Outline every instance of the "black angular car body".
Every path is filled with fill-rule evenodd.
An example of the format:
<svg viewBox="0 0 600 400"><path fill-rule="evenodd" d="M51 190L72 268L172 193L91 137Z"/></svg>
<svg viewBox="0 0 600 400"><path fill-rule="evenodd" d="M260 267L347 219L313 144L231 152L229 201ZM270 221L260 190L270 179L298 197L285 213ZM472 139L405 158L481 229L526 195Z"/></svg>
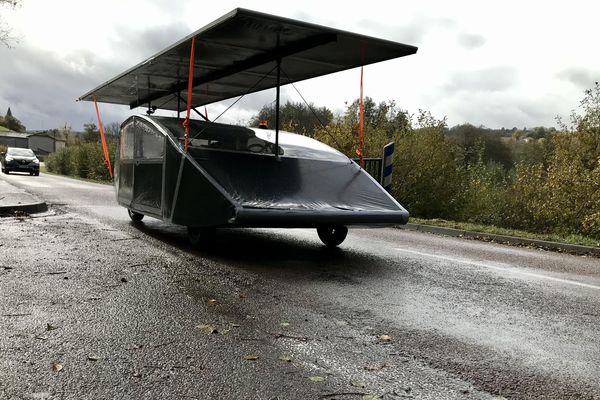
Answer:
<svg viewBox="0 0 600 400"><path fill-rule="evenodd" d="M245 9L238 8L81 96L79 100L127 105L132 109L148 105L147 116L132 116L121 125L118 148L114 160L114 179L118 202L127 209L132 220L137 223L146 215L187 227L190 242L197 245L215 229L221 227L314 228L325 245L334 247L342 243L350 226L377 227L408 223L409 213L360 166L340 152L314 139L282 131L280 119L280 86L417 53L417 47ZM275 129L248 128L216 122L222 114L211 120L196 109L201 106L246 95L275 87ZM151 116L158 109L175 112L170 116ZM205 121L189 118L192 109ZM198 42L200 58L194 55Z"/></svg>
<svg viewBox="0 0 600 400"><path fill-rule="evenodd" d="M8 147L6 152L0 154L0 160L3 173L8 174L11 172L23 172L28 173L31 175L39 175L39 160L31 149L26 148Z"/></svg>

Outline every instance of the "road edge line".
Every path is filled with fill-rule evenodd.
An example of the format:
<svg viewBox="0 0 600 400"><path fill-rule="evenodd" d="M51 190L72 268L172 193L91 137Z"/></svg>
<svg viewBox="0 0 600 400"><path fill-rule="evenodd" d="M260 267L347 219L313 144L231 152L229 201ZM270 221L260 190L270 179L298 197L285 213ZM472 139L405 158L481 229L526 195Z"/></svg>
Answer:
<svg viewBox="0 0 600 400"><path fill-rule="evenodd" d="M429 233L453 237L458 237L486 241L490 241L515 246L531 246L553 251L582 255L591 255L595 257L600 257L600 248L588 246L571 244L510 236L471 231L459 229L412 223L408 223L405 225L396 225L395 228Z"/></svg>

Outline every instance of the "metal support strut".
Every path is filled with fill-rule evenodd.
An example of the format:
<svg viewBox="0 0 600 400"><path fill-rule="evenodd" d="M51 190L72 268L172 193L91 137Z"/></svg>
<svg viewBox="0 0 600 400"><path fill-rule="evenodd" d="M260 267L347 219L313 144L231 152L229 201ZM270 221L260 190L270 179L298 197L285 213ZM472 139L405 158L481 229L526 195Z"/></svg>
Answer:
<svg viewBox="0 0 600 400"><path fill-rule="evenodd" d="M276 105L275 128L275 149L274 151L276 159L279 159L279 150L278 152L279 144L278 146L279 140L280 114L280 89L281 67L281 58L277 58L277 75L276 98Z"/></svg>

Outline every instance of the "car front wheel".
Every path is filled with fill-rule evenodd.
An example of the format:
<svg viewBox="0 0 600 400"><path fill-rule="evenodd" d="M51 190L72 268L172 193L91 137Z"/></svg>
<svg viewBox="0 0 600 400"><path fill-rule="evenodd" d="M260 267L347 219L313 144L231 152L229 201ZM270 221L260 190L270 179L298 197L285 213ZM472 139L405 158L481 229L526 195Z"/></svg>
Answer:
<svg viewBox="0 0 600 400"><path fill-rule="evenodd" d="M128 210L128 214L130 218L134 223L137 223L141 222L144 217L144 215L140 213L135 212L129 209Z"/></svg>
<svg viewBox="0 0 600 400"><path fill-rule="evenodd" d="M187 230L188 234L188 241L194 246L198 246L203 247L210 243L214 238L215 228L209 227L194 227L188 226Z"/></svg>
<svg viewBox="0 0 600 400"><path fill-rule="evenodd" d="M339 245L344 241L346 237L348 232L348 228L344 226L329 226L325 227L321 227L317 228L317 232L320 239L326 246L331 247L335 247Z"/></svg>

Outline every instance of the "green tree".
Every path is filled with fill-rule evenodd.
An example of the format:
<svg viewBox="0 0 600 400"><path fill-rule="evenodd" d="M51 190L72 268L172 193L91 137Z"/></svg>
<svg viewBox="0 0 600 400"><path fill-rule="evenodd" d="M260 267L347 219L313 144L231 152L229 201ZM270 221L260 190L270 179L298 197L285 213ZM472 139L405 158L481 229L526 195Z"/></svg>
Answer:
<svg viewBox="0 0 600 400"><path fill-rule="evenodd" d="M1 125L12 131L19 132L25 132L26 128L18 119L11 115L8 115L3 118Z"/></svg>
<svg viewBox="0 0 600 400"><path fill-rule="evenodd" d="M397 107L393 101L376 104L370 97L366 97L364 103L364 129L363 134L364 138L363 153L364 157L380 157L384 145L411 130L411 116L405 111ZM314 138L323 142L337 149L352 158L356 158L356 151L359 145L359 101L355 100L347 106L344 114L333 119L331 123L324 127L320 127L315 131Z"/></svg>
<svg viewBox="0 0 600 400"><path fill-rule="evenodd" d="M417 116L417 128L396 136L396 146L394 166L393 184L395 197L410 211L411 215L427 218L454 218L461 205L460 198L462 186L462 179L459 168L456 162L455 147L445 134L446 126L445 119L437 119L428 112L420 110Z"/></svg>
<svg viewBox="0 0 600 400"><path fill-rule="evenodd" d="M94 142L98 142L100 138L100 136L98 128L95 123L91 122L84 124L84 131L82 136L82 140L85 142L93 143Z"/></svg>
<svg viewBox="0 0 600 400"><path fill-rule="evenodd" d="M364 116L364 129L382 130L390 140L396 132L405 132L411 129L411 115L406 111L399 108L393 100L385 102L376 103L372 98L367 96L363 100ZM346 122L357 129L359 124L359 110L360 104L358 99L348 105L343 117Z"/></svg>
<svg viewBox="0 0 600 400"><path fill-rule="evenodd" d="M327 107L317 107L312 104L310 106L303 103L287 102L280 107L280 128L289 131L309 136L312 136L314 132L317 128L330 123L333 119L333 113ZM276 118L275 104L271 103L262 107L258 114L251 118L249 125L257 127L261 120L267 120L269 128L274 129Z"/></svg>
<svg viewBox="0 0 600 400"><path fill-rule="evenodd" d="M511 189L511 209L513 213L511 221L514 225L540 231L558 231L582 234L600 238L600 88L597 82L593 89L587 90L578 110L572 110L569 125L558 119L563 132L551 133L547 139L547 156L544 162L529 164L522 163L517 166L515 181Z"/></svg>
<svg viewBox="0 0 600 400"><path fill-rule="evenodd" d="M514 163L513 156L510 148L503 142L501 138L491 130L484 127L476 127L470 124L462 124L454 127L449 130L448 134L451 139L459 147L458 152L459 162L466 166L482 162L486 163L489 162L499 163L506 169L511 168Z"/></svg>
<svg viewBox="0 0 600 400"><path fill-rule="evenodd" d="M120 130L120 124L116 122L111 122L105 125L104 124L104 129L106 137L106 140L109 141L115 140L118 138Z"/></svg>

